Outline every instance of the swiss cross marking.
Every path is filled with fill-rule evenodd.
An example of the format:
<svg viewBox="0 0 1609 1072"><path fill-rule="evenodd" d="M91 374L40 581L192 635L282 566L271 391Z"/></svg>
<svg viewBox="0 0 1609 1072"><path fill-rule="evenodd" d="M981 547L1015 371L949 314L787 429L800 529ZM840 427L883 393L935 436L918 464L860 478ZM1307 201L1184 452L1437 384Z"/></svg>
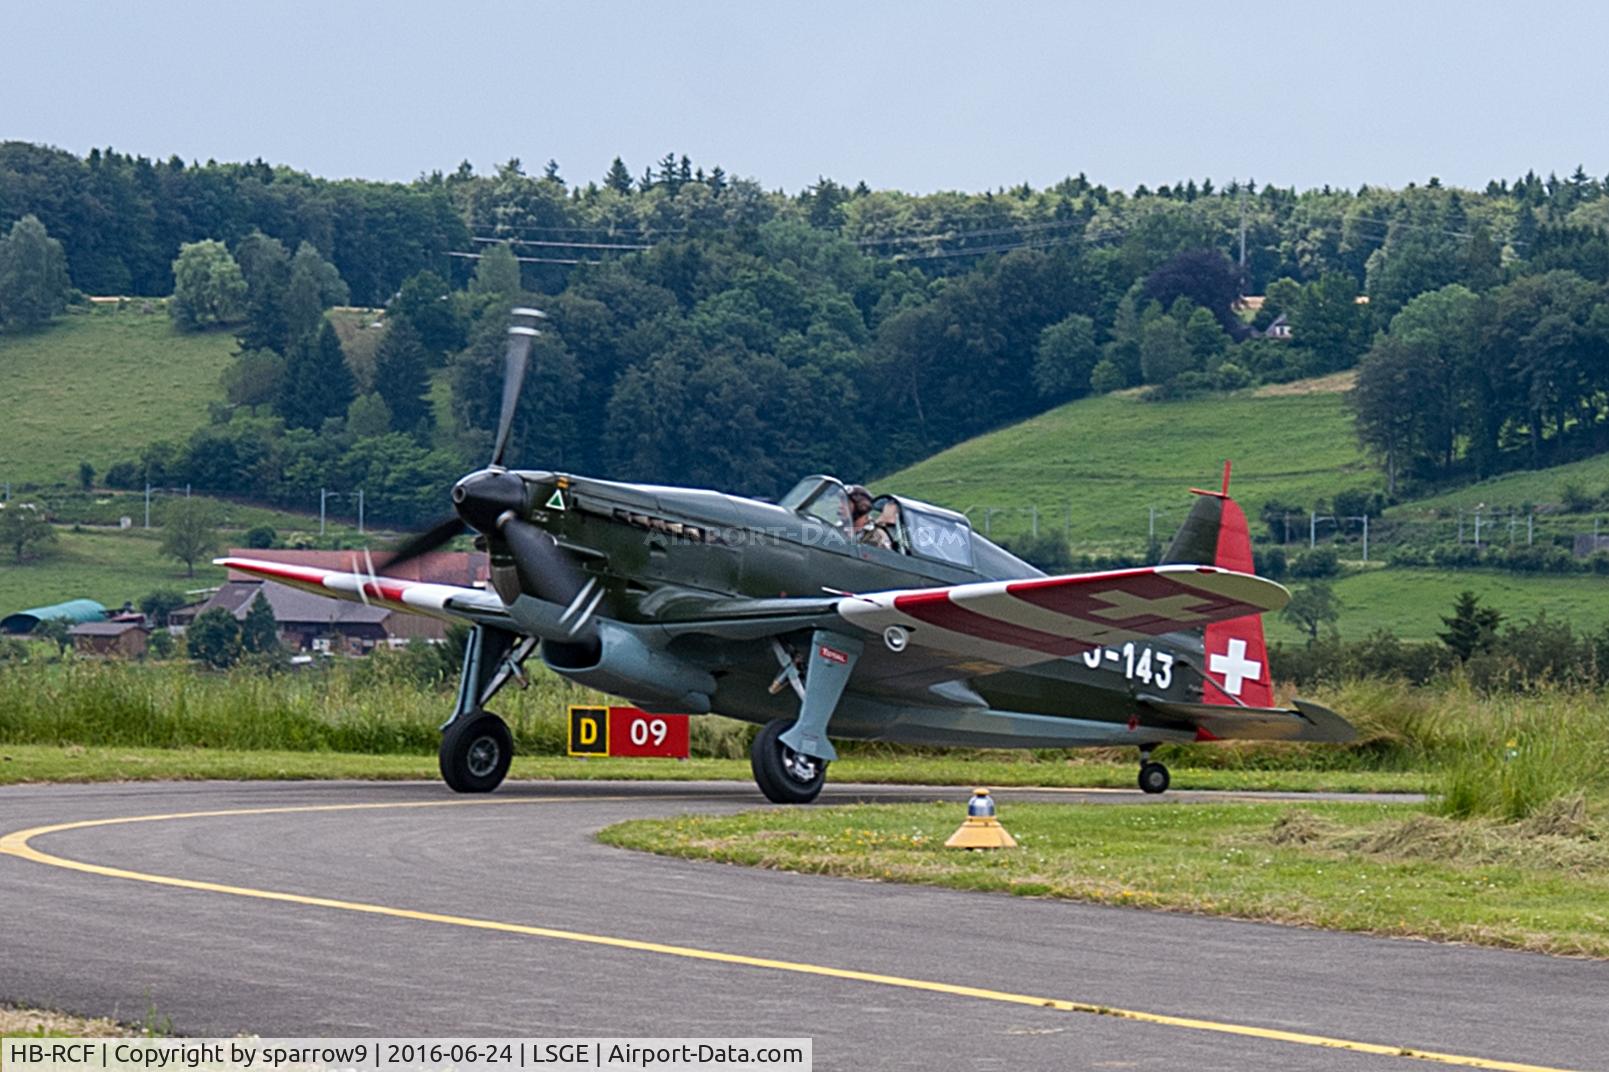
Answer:
<svg viewBox="0 0 1609 1072"><path fill-rule="evenodd" d="M1206 616L1189 609L1204 602L1202 598L1184 593L1153 599L1149 599L1126 591L1116 590L1107 592L1092 593L1093 597L1109 604L1108 608L1099 609L1092 612L1094 616L1116 621L1122 621L1150 616L1183 623L1203 620Z"/></svg>
<svg viewBox="0 0 1609 1072"><path fill-rule="evenodd" d="M1262 663L1246 658L1247 641L1239 638L1230 638L1227 643L1227 653L1213 653L1209 659L1209 668L1212 673L1222 675L1224 690L1232 696L1239 696L1246 680L1259 680L1262 670Z"/></svg>

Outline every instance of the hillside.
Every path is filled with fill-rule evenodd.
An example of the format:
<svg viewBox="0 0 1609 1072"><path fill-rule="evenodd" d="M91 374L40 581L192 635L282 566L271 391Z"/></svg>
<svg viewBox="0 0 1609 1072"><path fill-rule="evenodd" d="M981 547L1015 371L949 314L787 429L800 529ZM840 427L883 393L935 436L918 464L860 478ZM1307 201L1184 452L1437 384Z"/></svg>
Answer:
<svg viewBox="0 0 1609 1072"><path fill-rule="evenodd" d="M1344 639L1358 640L1377 630L1385 630L1406 641L1434 641L1445 628L1442 617L1449 614L1460 591L1475 591L1484 603L1503 613L1505 623L1518 624L1545 612L1550 619L1569 622L1577 632L1595 632L1609 625L1609 578L1595 575L1520 575L1490 570L1446 571L1392 568L1369 571L1340 578L1332 585L1343 606L1335 628ZM1278 615L1269 615L1264 623L1269 641L1298 646L1305 642L1305 635Z"/></svg>
<svg viewBox="0 0 1609 1072"><path fill-rule="evenodd" d="M219 377L237 344L229 332L178 333L161 309L144 314L137 299L124 308L104 306L67 315L41 331L25 334L0 334L0 430L0 482L48 484L76 482L79 462L88 461L100 472L116 461L135 455L153 439L180 438L208 421L208 404L222 399Z"/></svg>
<svg viewBox="0 0 1609 1072"><path fill-rule="evenodd" d="M1224 458L1234 461L1233 490L1252 518L1269 498L1304 503L1350 488L1377 489L1381 478L1358 448L1343 394L1331 392L1257 397L1249 393L1164 403L1145 402L1129 392L1074 401L1037 417L966 442L876 482L874 490L899 492L967 512L980 532L988 527L993 535L1028 531L1033 506L1040 511L1041 531L1065 532L1074 545L1144 548L1150 507L1158 508L1157 537L1167 539L1188 508L1190 486L1218 487Z"/></svg>

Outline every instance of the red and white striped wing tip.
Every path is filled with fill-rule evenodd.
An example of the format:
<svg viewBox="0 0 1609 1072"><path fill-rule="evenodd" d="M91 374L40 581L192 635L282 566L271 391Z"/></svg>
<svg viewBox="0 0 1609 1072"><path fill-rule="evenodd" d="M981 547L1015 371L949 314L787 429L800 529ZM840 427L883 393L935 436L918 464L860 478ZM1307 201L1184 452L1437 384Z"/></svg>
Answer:
<svg viewBox="0 0 1609 1072"><path fill-rule="evenodd" d="M447 600L455 598L483 602L489 594L479 589L453 585L414 581L366 574L366 564L348 572L244 558L226 557L213 560L216 564L329 597L356 602L374 602L396 610L455 619L463 617L447 607ZM491 595L497 610L502 610L502 603Z"/></svg>
<svg viewBox="0 0 1609 1072"><path fill-rule="evenodd" d="M1290 595L1282 586L1262 578L1213 566L1168 565L1144 568L1021 580L980 582L940 588L889 591L845 598L838 605L838 613L851 623L875 632L896 624L910 630L912 643L1019 665L1078 654L1089 649L1278 609L1286 604Z"/></svg>

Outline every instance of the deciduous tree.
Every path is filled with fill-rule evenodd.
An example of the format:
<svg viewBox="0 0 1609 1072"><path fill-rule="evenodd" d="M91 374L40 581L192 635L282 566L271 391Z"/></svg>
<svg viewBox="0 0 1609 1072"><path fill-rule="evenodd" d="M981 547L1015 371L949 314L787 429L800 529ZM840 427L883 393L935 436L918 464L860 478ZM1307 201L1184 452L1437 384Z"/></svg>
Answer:
<svg viewBox="0 0 1609 1072"><path fill-rule="evenodd" d="M245 316L247 287L238 265L224 244L213 239L182 245L178 258L173 262L174 292L169 304L169 313L182 330L196 330L212 325L238 322Z"/></svg>
<svg viewBox="0 0 1609 1072"><path fill-rule="evenodd" d="M188 576L193 577L196 562L216 552L219 542L217 510L205 499L187 497L173 501L165 511L160 552L185 564Z"/></svg>
<svg viewBox="0 0 1609 1072"><path fill-rule="evenodd" d="M37 557L57 539L44 511L35 504L11 501L0 503L0 545L8 550L17 565L29 558Z"/></svg>
<svg viewBox="0 0 1609 1072"><path fill-rule="evenodd" d="M34 215L26 215L14 223L9 232L0 242L0 324L28 328L42 325L65 309L70 287L66 258L61 243L49 236L43 224Z"/></svg>

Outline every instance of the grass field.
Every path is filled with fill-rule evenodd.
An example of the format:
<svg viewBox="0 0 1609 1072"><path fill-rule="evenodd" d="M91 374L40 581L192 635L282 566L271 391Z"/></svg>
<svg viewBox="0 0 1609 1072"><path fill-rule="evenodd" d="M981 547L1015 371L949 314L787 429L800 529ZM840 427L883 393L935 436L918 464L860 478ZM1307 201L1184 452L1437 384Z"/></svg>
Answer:
<svg viewBox="0 0 1609 1072"><path fill-rule="evenodd" d="M1454 822L1409 806L1362 804L1292 805L1243 804L1135 807L1041 804L1002 805L1000 818L1020 844L1019 849L981 853L944 849L943 843L964 815L957 804L875 805L632 821L602 831L605 843L670 855L785 870L1189 912L1609 958L1609 854L1602 829L1569 803L1523 823Z"/></svg>
<svg viewBox="0 0 1609 1072"><path fill-rule="evenodd" d="M224 579L225 570L198 562L194 579L185 576L184 566L159 554L160 530L93 531L75 532L65 529L58 531L58 542L48 558L17 565L8 560L0 563L0 615L75 598L90 598L114 608L160 587L184 591L216 586Z"/></svg>
<svg viewBox="0 0 1609 1072"><path fill-rule="evenodd" d="M1505 620L1516 624L1545 612L1550 619L1569 621L1577 632L1594 632L1609 624L1609 578L1592 574L1523 575L1491 570L1446 571L1392 568L1356 573L1333 582L1332 588L1344 603L1336 627L1343 637L1355 640L1381 628L1407 641L1434 641L1445 628L1442 617L1449 614L1459 593L1467 589L1504 614ZM1276 613L1265 617L1265 628L1269 641L1297 645L1305 642L1306 636ZM1299 587L1304 581L1285 581L1289 587Z"/></svg>
<svg viewBox="0 0 1609 1072"><path fill-rule="evenodd" d="M181 437L208 421L208 404L222 399L219 378L237 344L227 330L188 334L177 332L164 312L140 313L138 299L123 310L111 305L72 312L41 331L25 334L0 334L0 369L4 370L5 390L0 392L0 481L47 484L76 481L79 462L87 460L101 472L111 463L135 455L152 440Z"/></svg>
<svg viewBox="0 0 1609 1072"><path fill-rule="evenodd" d="M1573 484L1593 495L1600 495L1609 490L1609 453L1558 466L1538 470L1514 472L1436 495L1410 501L1387 511L1387 517L1395 519L1416 517L1432 513L1450 513L1460 510L1471 511L1476 507L1497 508L1522 507L1526 504L1552 506L1563 502L1565 487Z"/></svg>
<svg viewBox="0 0 1609 1072"><path fill-rule="evenodd" d="M1377 489L1382 479L1358 448L1343 396L1332 392L1256 398L1246 393L1170 403L1145 402L1131 395L1090 398L1070 403L1030 420L966 442L875 482L875 490L902 493L968 512L976 528L984 529L986 507L995 510L989 526L994 534L1028 531L1030 504L1041 510L1041 531L1068 532L1073 543L1144 548L1149 506L1158 507L1157 533L1165 542L1189 509L1189 487L1218 487L1225 458L1234 462L1233 490L1252 518L1268 498L1306 503L1348 488Z"/></svg>

